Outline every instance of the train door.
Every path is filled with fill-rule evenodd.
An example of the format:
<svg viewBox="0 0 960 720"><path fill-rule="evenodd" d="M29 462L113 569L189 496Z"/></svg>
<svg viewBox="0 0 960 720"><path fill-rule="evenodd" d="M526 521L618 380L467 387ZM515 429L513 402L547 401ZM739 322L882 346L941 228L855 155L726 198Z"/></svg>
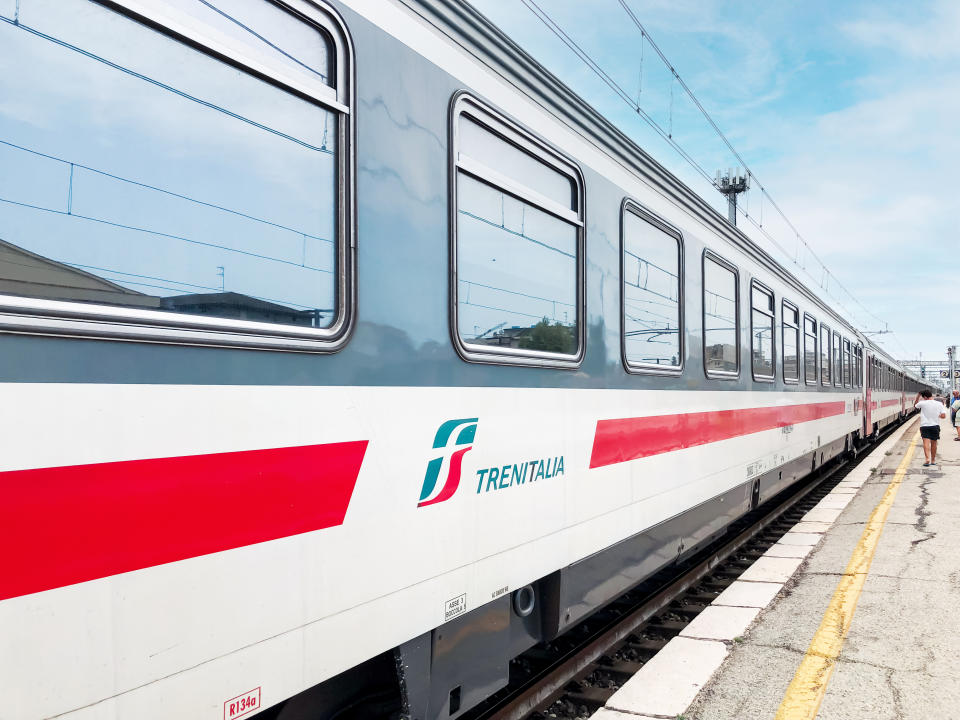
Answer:
<svg viewBox="0 0 960 720"><path fill-rule="evenodd" d="M866 438L872 434L872 389L875 377L874 358L868 351L867 356L867 376L865 385L864 404L864 428L862 437Z"/></svg>

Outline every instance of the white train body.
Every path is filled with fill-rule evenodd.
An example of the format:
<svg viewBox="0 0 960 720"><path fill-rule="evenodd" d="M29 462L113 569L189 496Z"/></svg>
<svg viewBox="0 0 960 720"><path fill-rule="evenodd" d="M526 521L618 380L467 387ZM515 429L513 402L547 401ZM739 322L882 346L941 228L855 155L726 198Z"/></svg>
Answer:
<svg viewBox="0 0 960 720"><path fill-rule="evenodd" d="M21 0L16 11L0 5L0 36L52 53L53 45L81 50L106 12L139 32L166 33L171 43L326 104L339 126L333 323L323 328L318 302L313 325L272 332L249 320L207 318L175 324L141 278L134 308L39 289L37 279L0 276L0 355L9 360L2 374L0 535L5 557L0 590L0 718L94 720L186 718L292 717L310 702L310 690L390 656L401 665L403 706L410 717L455 718L506 682L508 660L531 645L550 638L656 570L699 547L752 507L909 413L919 383L700 200L537 67L520 67L516 48L460 3L338 0L327 6L299 0L269 6L327 33L338 79L318 89L279 60L234 50L231 28L215 30L184 3ZM575 199L570 209L534 197L578 233L575 325L553 315L575 350L530 352L525 339L503 351L477 330L466 338L456 324L453 175L474 172L453 148L460 112L479 118L571 180ZM680 248L677 298L679 355L666 370L633 367L624 355L620 236L627 212L664 229ZM707 307L703 269L714 256L735 270L735 297L726 376L704 360ZM11 256L49 259L50 251L29 244L31 211L53 211L6 189L0 176L0 237ZM846 358L803 349L805 316L850 345ZM770 301L774 333L763 338L773 354L753 347L755 288ZM57 154L0 111L0 141ZM62 222L78 222L80 163L70 163L70 203ZM797 311L793 361L787 377L783 312ZM119 40L96 37L99 64L133 50ZM530 585L538 602L533 615L518 617L510 597ZM115 232L133 232L119 214L95 219ZM76 39L58 13L87 18ZM98 259L62 263L95 274ZM120 288L133 273L116 271L108 279ZM755 375L758 357L772 368L770 377ZM223 293L235 271L219 266ZM44 110L25 97L23 116ZM270 36L271 15L252 29ZM250 111L242 96L232 117ZM147 75L132 60L121 70ZM256 3L222 3L238 12Z"/></svg>

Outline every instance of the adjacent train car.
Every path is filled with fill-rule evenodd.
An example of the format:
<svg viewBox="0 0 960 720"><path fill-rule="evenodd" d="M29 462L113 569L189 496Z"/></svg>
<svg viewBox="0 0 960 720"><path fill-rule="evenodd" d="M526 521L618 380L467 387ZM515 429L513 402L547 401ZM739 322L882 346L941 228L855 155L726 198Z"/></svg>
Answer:
<svg viewBox="0 0 960 720"><path fill-rule="evenodd" d="M234 718L456 718L507 682L510 659L559 633L639 581L718 536L740 515L904 415L905 379L894 361L464 2L456 0L0 0L0 327L2 393L0 633L1 716L21 719Z"/></svg>

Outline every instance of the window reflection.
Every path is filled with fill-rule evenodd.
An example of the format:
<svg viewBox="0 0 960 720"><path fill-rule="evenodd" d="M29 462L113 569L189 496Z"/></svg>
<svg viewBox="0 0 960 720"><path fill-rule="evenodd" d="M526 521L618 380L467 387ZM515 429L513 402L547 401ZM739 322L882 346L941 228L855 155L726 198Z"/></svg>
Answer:
<svg viewBox="0 0 960 720"><path fill-rule="evenodd" d="M795 382L799 380L799 359L798 355L799 337L799 313L797 309L784 302L782 306L783 337L782 344L784 380Z"/></svg>
<svg viewBox="0 0 960 720"><path fill-rule="evenodd" d="M828 386L831 382L831 364L830 360L831 334L830 330L825 326L821 325L820 349L821 375L821 383Z"/></svg>
<svg viewBox="0 0 960 720"><path fill-rule="evenodd" d="M575 184L572 179L495 134L465 114L461 114L458 121L458 151L461 155L481 163L489 169L517 183L566 208L575 209Z"/></svg>
<svg viewBox="0 0 960 720"><path fill-rule="evenodd" d="M838 333L834 332L833 335L833 353L834 383L835 386L840 386L842 383L842 362L841 339Z"/></svg>
<svg viewBox="0 0 960 720"><path fill-rule="evenodd" d="M804 321L804 356L805 382L809 384L816 383L817 379L817 324L815 319L805 316Z"/></svg>
<svg viewBox="0 0 960 720"><path fill-rule="evenodd" d="M773 305L773 295L755 286L750 291L751 303L751 318L753 369L753 374L758 377L773 378L773 336L774 328Z"/></svg>
<svg viewBox="0 0 960 720"><path fill-rule="evenodd" d="M83 0L19 0L19 26L0 21L0 98L17 98L0 106L0 293L279 324L326 327L334 320L336 260L337 115L94 3ZM219 3L177 1L174 6L195 11L211 22L305 72L328 75L326 41L320 32L268 3L231 3L233 19L213 11ZM309 36L315 40L314 50L305 56ZM258 30L270 26L270 37Z"/></svg>
<svg viewBox="0 0 960 720"><path fill-rule="evenodd" d="M461 339L467 344L573 354L577 349L577 228L462 172L458 178L457 201L458 327Z"/></svg>
<svg viewBox="0 0 960 720"><path fill-rule="evenodd" d="M844 338L843 343L843 386L851 386L851 354L850 341Z"/></svg>
<svg viewBox="0 0 960 720"><path fill-rule="evenodd" d="M737 350L737 275L731 270L708 257L704 258L704 268L703 300L704 306L704 344L705 366L708 373L737 373L739 369Z"/></svg>
<svg viewBox="0 0 960 720"><path fill-rule="evenodd" d="M752 361L753 373L756 377L770 378L774 376L773 358L774 314L774 299L772 294L754 286L751 292Z"/></svg>
<svg viewBox="0 0 960 720"><path fill-rule="evenodd" d="M680 320L680 243L678 238L628 211L624 215L623 246L623 298L624 346L627 363L679 368L681 363Z"/></svg>

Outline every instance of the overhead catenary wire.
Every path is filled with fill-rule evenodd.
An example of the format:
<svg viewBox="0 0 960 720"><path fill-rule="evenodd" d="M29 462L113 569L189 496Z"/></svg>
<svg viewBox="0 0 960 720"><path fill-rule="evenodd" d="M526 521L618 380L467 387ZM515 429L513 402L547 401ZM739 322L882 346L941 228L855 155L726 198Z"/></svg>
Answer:
<svg viewBox="0 0 960 720"><path fill-rule="evenodd" d="M668 134L642 107L629 96L624 89L599 66L556 22L532 0L520 0L552 32L572 51L635 112L641 116L662 139L668 143L709 183L713 184L713 180L708 171L704 168L677 143Z"/></svg>
<svg viewBox="0 0 960 720"><path fill-rule="evenodd" d="M171 85L103 57L19 22L13 22L0 15L0 20L28 33L69 50L121 72L141 80L160 89L189 101L223 114L236 120L299 145L310 150L323 153L333 153L323 145L317 146L303 139L230 110L215 103L201 98Z"/></svg>
<svg viewBox="0 0 960 720"><path fill-rule="evenodd" d="M764 196L777 213L793 232L795 237L806 249L822 268L825 274L825 282L832 278L837 286L847 294L861 309L878 322L884 322L851 293L830 271L769 193L713 118L679 74L653 39L625 0L616 0L641 33L641 44L645 39L659 56L671 74L671 119L672 117L673 83L674 79L685 92L724 144L741 165L747 174L760 190L761 200L761 216L758 229L763 229L763 202ZM778 243L774 243L787 258L791 255ZM765 236L773 242L772 236L764 231ZM799 266L796 256L793 263ZM750 216L744 211L745 218Z"/></svg>
<svg viewBox="0 0 960 720"><path fill-rule="evenodd" d="M320 236L267 219L255 216L236 209L227 207L168 189L122 176L100 169L60 157L35 149L0 139L0 145L32 155L55 161L70 166L70 193L68 201L68 211L71 210L74 169L85 170L110 179L187 201L191 203L227 213L250 220L294 233L311 239L332 243L331 239Z"/></svg>
<svg viewBox="0 0 960 720"><path fill-rule="evenodd" d="M762 235L818 285L829 295L827 288L831 280L836 287L868 316L879 323L884 322L831 273L794 224L774 199L699 100L682 78L629 6L624 0L617 0L641 34L641 52L647 42L671 73L671 96L670 129L664 129L635 101L618 84L587 52L570 37L556 21L533 0L521 0L525 6L585 64L633 110L705 180L716 188L715 179L673 137L672 117L673 83L677 83L692 101L727 148L743 167L752 182L777 214L791 231L796 241L802 244L809 256L824 270L824 279L819 282L805 266L800 264L797 252L791 253L764 228L762 223L757 223L743 208L737 208ZM849 316L856 316L839 298L833 297L838 304ZM640 74L641 92L643 68L641 64Z"/></svg>

